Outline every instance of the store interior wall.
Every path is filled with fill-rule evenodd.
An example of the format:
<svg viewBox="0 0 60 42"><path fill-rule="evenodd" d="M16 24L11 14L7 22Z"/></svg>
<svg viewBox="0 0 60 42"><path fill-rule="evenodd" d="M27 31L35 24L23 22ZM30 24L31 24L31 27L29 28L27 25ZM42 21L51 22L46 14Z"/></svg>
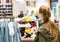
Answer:
<svg viewBox="0 0 60 42"><path fill-rule="evenodd" d="M25 11L25 7L26 5L24 0L18 1L20 0L14 0L12 1L13 3L13 16L17 17L20 13L21 9L23 11Z"/></svg>
<svg viewBox="0 0 60 42"><path fill-rule="evenodd" d="M12 0L13 4L13 16L17 17L22 9L25 13L26 8L26 4L25 1L27 0L21 0L23 1L19 0L21 1L17 0ZM34 8L38 10L40 6L44 5L47 6L49 5L47 4L49 4L47 0L37 0L37 4L35 5L38 7Z"/></svg>

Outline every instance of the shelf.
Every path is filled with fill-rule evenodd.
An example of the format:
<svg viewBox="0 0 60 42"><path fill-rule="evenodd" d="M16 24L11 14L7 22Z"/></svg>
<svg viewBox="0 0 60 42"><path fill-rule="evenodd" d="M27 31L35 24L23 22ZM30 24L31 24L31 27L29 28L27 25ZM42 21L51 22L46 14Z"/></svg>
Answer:
<svg viewBox="0 0 60 42"><path fill-rule="evenodd" d="M1 9L0 7L0 10L4 10L3 6Z"/></svg>
<svg viewBox="0 0 60 42"><path fill-rule="evenodd" d="M4 3L6 4L1 4L0 7L0 15L3 15L3 11L6 13L4 14L10 15L14 14L12 12L12 3ZM5 7L4 8L4 6L5 6Z"/></svg>
<svg viewBox="0 0 60 42"><path fill-rule="evenodd" d="M29 40L33 41L35 39L33 38L21 38L21 40Z"/></svg>
<svg viewBox="0 0 60 42"><path fill-rule="evenodd" d="M22 42L34 42L34 38L21 38Z"/></svg>
<svg viewBox="0 0 60 42"><path fill-rule="evenodd" d="M7 16L3 17L5 16L0 16L0 18L16 18L12 16Z"/></svg>
<svg viewBox="0 0 60 42"><path fill-rule="evenodd" d="M3 12L5 10L0 10L0 12Z"/></svg>
<svg viewBox="0 0 60 42"><path fill-rule="evenodd" d="M5 13L8 14L12 14L10 13Z"/></svg>
<svg viewBox="0 0 60 42"><path fill-rule="evenodd" d="M12 5L12 3L5 3L5 5Z"/></svg>

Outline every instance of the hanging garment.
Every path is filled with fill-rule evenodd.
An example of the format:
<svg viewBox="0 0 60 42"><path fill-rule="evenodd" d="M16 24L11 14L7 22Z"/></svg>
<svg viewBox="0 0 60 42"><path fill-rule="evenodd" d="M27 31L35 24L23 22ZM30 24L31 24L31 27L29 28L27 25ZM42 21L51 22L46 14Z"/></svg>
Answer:
<svg viewBox="0 0 60 42"><path fill-rule="evenodd" d="M20 33L20 29L19 31L18 24L15 22L10 22L8 26L9 26L9 30L10 38L10 42L21 42ZM10 27L11 27L11 28L10 29Z"/></svg>
<svg viewBox="0 0 60 42"><path fill-rule="evenodd" d="M13 25L14 31L15 33L13 37L13 42L21 42L20 33L20 31L16 22L14 22Z"/></svg>
<svg viewBox="0 0 60 42"><path fill-rule="evenodd" d="M14 31L13 25L13 22L9 22L8 26L9 28L9 34L12 38L15 32Z"/></svg>
<svg viewBox="0 0 60 42"><path fill-rule="evenodd" d="M1 38L1 25L2 23L0 21L0 42L2 41Z"/></svg>
<svg viewBox="0 0 60 42"><path fill-rule="evenodd" d="M1 39L0 37L1 42L3 42L4 34L4 28L2 22L0 22L0 31L1 37L0 35Z"/></svg>
<svg viewBox="0 0 60 42"><path fill-rule="evenodd" d="M1 31L0 35L0 39L1 41L0 42L9 42L9 32L8 25L8 21L3 20L5 21L0 22L0 33Z"/></svg>
<svg viewBox="0 0 60 42"><path fill-rule="evenodd" d="M5 34L4 33L5 37L4 39L6 40L3 42L10 42L9 30L8 25L9 21L5 21L5 27L4 25L5 28L5 32L4 30Z"/></svg>
<svg viewBox="0 0 60 42"><path fill-rule="evenodd" d="M8 24L9 28L9 32L10 38L10 42L21 42L20 33L20 31L18 27L18 23L14 22L11 22Z"/></svg>

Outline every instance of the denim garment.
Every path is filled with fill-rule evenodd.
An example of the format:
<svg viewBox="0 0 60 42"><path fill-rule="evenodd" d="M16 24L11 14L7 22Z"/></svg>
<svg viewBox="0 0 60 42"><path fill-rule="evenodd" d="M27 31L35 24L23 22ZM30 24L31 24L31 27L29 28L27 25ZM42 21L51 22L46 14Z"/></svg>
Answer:
<svg viewBox="0 0 60 42"><path fill-rule="evenodd" d="M8 21L4 21L0 23L0 39L1 41L0 42L9 42L9 32L8 25Z"/></svg>
<svg viewBox="0 0 60 42"><path fill-rule="evenodd" d="M13 37L13 42L21 42L20 33L20 29L19 31L18 26L16 22L14 22L13 25L14 31L15 33Z"/></svg>

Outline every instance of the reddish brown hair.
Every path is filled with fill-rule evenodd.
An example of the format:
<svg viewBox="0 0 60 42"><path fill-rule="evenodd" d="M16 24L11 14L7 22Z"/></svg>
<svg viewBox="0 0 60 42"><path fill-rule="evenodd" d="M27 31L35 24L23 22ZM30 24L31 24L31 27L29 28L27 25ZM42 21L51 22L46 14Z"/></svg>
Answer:
<svg viewBox="0 0 60 42"><path fill-rule="evenodd" d="M50 20L48 19L52 16L51 15L49 8L45 6L41 6L39 9L39 13L42 13L44 17L44 21L46 20Z"/></svg>
<svg viewBox="0 0 60 42"><path fill-rule="evenodd" d="M58 28L56 24L51 21L48 21L45 25L45 26L48 31L49 29L50 35L51 33L54 38L54 40L52 41L56 42L58 39ZM48 7L44 6L41 6L39 9L39 13L42 13L44 17L43 16L44 20L44 21L49 20L49 19L51 16L51 14Z"/></svg>

